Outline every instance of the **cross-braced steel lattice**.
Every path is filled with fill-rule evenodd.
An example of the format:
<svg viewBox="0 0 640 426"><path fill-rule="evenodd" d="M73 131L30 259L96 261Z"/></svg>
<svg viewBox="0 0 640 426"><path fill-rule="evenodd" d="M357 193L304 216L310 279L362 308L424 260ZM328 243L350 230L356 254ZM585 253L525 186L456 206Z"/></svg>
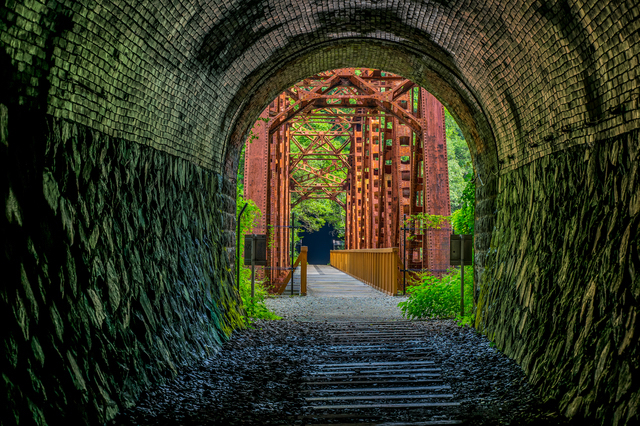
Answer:
<svg viewBox="0 0 640 426"><path fill-rule="evenodd" d="M276 285L288 275L290 262L290 239L289 225L292 206L310 199L331 199L346 209L346 249L400 247L400 253L409 270L426 270L439 275L449 267L448 235L451 228L427 229L422 219L412 219L421 213L443 215L450 215L447 157L443 107L433 96L410 81L399 76L377 70L348 68L325 72L303 80L278 96L263 113L252 131L252 141L246 146L245 175L245 195L256 202L263 214L259 228L266 230L272 245L266 275Z"/></svg>

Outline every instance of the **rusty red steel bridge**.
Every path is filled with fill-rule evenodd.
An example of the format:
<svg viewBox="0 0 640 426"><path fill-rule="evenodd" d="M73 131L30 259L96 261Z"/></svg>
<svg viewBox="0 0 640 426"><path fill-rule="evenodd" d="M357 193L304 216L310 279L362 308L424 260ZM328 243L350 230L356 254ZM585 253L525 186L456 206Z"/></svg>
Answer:
<svg viewBox="0 0 640 426"><path fill-rule="evenodd" d="M263 213L256 228L269 235L268 265L263 272L275 291L284 287L291 271L290 228L292 207L309 199L326 199L334 201L345 210L345 249L365 249L398 247L401 261L409 271L428 271L439 276L450 266L448 241L451 230L446 224L440 229L426 228L420 214L450 215L449 188L444 109L435 97L409 80L397 75L370 69L345 68L320 73L304 80L279 95L263 112L251 131L245 150L244 188L245 198L253 200Z"/></svg>

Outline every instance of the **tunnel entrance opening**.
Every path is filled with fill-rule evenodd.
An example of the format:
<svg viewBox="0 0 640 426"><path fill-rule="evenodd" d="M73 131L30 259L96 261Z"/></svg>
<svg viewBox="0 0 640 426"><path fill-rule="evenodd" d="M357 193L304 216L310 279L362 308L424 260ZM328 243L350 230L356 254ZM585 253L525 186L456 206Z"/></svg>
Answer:
<svg viewBox="0 0 640 426"><path fill-rule="evenodd" d="M327 221L337 230L338 238L343 237L346 250L397 248L404 282L424 272L439 276L448 270L450 220L433 219L450 217L449 171L444 108L433 96L410 80L396 74L368 68L344 68L315 74L290 87L272 102L252 128L243 150L240 178L244 198L254 201L262 214L252 232L266 233L269 243L268 265L260 273L272 286L272 291L279 292L290 278L289 270L299 238L295 231L289 231L292 223L308 232L317 230ZM452 132L460 140L460 131L447 113ZM457 163L455 150L465 149L459 145L449 150ZM454 170L460 173L460 164L455 164ZM309 247L311 256L315 247Z"/></svg>
<svg viewBox="0 0 640 426"><path fill-rule="evenodd" d="M419 86L431 91L446 105L456 122L461 124L460 129L468 144L476 175L482 175L482 184L476 191L476 201L482 206L475 221L481 225L474 230L477 236L475 249L476 265L474 273L475 281L479 282L484 269L484 259L487 253L493 227L496 175L497 165L494 136L488 120L474 95L452 69L434 67L434 56L416 56L416 51L400 46L373 41L367 44L368 53L360 57L351 49L361 42L347 38L321 45L310 51L303 51L288 62L281 62L268 72L254 74L244 82L247 96L236 101L243 106L232 114L235 124L228 139L229 147L225 165L228 175L235 177L237 160L248 135L257 133L251 129L255 119L262 113L268 99L275 99L281 94L275 88L285 90L302 77L319 75L318 68L312 64L323 63L324 55L336 59L333 63L345 66L367 63L374 65L381 64L381 68L398 75L406 76ZM290 253L281 253L284 257ZM416 259L422 258L418 253Z"/></svg>
<svg viewBox="0 0 640 426"><path fill-rule="evenodd" d="M312 248L307 255L307 261L309 265L328 265L330 262L330 251L339 248L338 246L344 241L336 240L338 231L329 224L326 224L316 231L310 232L302 232L300 245Z"/></svg>

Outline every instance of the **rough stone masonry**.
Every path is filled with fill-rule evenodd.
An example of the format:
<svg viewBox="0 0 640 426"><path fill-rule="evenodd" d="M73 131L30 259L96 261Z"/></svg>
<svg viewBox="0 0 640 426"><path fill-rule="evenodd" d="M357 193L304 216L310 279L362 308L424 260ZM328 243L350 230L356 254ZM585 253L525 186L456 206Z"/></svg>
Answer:
<svg viewBox="0 0 640 426"><path fill-rule="evenodd" d="M235 176L240 145L256 117L277 94L296 81L320 71L352 66L378 68L403 75L432 92L457 118L470 145L477 176L475 275L479 290L476 325L522 365L543 396L557 401L567 416L587 416L593 424L629 424L637 420L640 389L638 380L640 271L639 98L640 8L636 1L356 0L99 0L6 0L0 8L0 183L3 203L0 301L2 320L2 410L6 423L52 423L66 416L101 423L135 401L143 390L181 367L214 352L239 323L238 300L233 288L232 261Z"/></svg>

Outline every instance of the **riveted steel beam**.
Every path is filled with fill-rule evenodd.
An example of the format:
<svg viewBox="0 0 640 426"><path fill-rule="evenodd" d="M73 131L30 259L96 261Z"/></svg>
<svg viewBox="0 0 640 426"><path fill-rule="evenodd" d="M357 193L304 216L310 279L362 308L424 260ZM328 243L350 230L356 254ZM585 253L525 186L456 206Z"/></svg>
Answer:
<svg viewBox="0 0 640 426"><path fill-rule="evenodd" d="M292 207L306 201L322 199L332 200L346 210L346 249L399 247L408 269L420 269L439 274L446 270L449 253L445 246L450 230L446 227L441 230L425 229L419 221L403 221L421 213L450 215L447 162L443 107L433 96L410 81L399 76L374 70L349 68L324 73L308 78L279 95L262 115L269 122L257 125L257 139L247 146L245 181L247 197L256 200L263 214L260 224L270 236L271 245L270 264L264 275L275 284L285 276L290 262L288 249L278 250L277 246L289 247L290 232L286 232ZM403 227L407 229L408 239L403 239ZM262 184L262 189L252 188Z"/></svg>

